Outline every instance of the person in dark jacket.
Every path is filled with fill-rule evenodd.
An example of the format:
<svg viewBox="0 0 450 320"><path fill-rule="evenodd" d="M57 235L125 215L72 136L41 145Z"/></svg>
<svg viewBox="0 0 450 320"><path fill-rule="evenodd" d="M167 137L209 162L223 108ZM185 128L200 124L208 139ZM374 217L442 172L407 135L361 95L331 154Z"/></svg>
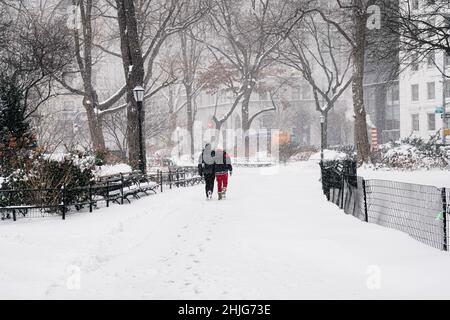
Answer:
<svg viewBox="0 0 450 320"><path fill-rule="evenodd" d="M228 171L232 176L232 170L233 170L230 157L225 150L217 150L215 153L215 176L217 181L218 193L218 199L220 200L225 199L228 185Z"/></svg>
<svg viewBox="0 0 450 320"><path fill-rule="evenodd" d="M210 144L206 144L200 155L198 163L198 168L200 176L204 177L205 181L205 190L207 199L211 199L214 190L215 170L215 164L214 159L215 155L215 151L212 149Z"/></svg>

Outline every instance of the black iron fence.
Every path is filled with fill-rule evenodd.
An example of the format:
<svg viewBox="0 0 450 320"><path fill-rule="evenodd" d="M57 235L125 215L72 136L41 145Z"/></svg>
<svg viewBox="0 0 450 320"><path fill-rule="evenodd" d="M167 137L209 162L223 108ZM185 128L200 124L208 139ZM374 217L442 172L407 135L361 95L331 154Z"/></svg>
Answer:
<svg viewBox="0 0 450 320"><path fill-rule="evenodd" d="M83 210L91 212L96 208L103 206L109 207L113 203L119 204L130 203L132 199L138 199L144 196L161 192L166 188L170 189L190 186L203 183L203 179L198 175L196 167L183 167L179 168L171 168L167 171L159 171L147 174L136 172L114 175L103 177L88 185L74 188L67 188L63 186L57 189L33 189L11 190L0 190L0 220L6 220L11 219L15 221L21 218L31 218L59 216L63 219L69 214Z"/></svg>
<svg viewBox="0 0 450 320"><path fill-rule="evenodd" d="M447 251L449 238L448 225L450 190L445 188L391 181L371 179L364 179L356 175L356 163L351 161L326 161L321 164L322 187L327 199L340 207L345 213L350 214L365 222L373 223L405 232L415 239L433 247Z"/></svg>

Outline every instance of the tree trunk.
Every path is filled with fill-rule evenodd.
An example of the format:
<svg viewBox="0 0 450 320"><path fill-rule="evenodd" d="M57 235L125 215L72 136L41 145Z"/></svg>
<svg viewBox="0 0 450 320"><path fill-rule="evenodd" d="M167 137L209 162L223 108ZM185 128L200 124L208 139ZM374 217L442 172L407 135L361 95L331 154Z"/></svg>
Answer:
<svg viewBox="0 0 450 320"><path fill-rule="evenodd" d="M142 134L142 155L143 167L146 168L145 134L139 132L139 123L141 120L142 126L142 132L145 132L145 108L138 109L133 93L133 89L137 86L144 86L144 61L140 44L135 7L132 0L116 0L120 35L122 57L125 76L127 80L127 94L126 96L128 104L127 113L127 139L129 154L129 161L132 168L136 170L139 169L140 157L140 135ZM132 69L130 73L130 66Z"/></svg>
<svg viewBox="0 0 450 320"><path fill-rule="evenodd" d="M86 112L88 123L93 149L95 152L104 151L106 147L103 131L101 119L98 118L93 109L91 105L84 104Z"/></svg>
<svg viewBox="0 0 450 320"><path fill-rule="evenodd" d="M189 82L189 84L185 83L186 98L187 124L187 129L189 133L190 137L190 152L191 160L194 160L194 152L195 154L194 145L194 132L193 128L194 122L193 116L194 118L192 103L192 86Z"/></svg>
<svg viewBox="0 0 450 320"><path fill-rule="evenodd" d="M364 91L363 86L364 70L365 56L366 34L366 16L360 12L360 8L353 9L353 15L355 22L355 46L353 50L353 71L352 90L355 119L355 133L358 158L358 163L366 163L370 161L370 149L368 137L366 118L366 113L364 105Z"/></svg>
<svg viewBox="0 0 450 320"><path fill-rule="evenodd" d="M328 112L323 112L322 115L324 116L323 131L323 144L324 149L327 149L328 147Z"/></svg>
<svg viewBox="0 0 450 320"><path fill-rule="evenodd" d="M250 149L250 144L249 131L250 127L249 108L250 100L253 89L253 87L248 88L246 85L246 90L242 103L242 127L244 143L245 157L247 159L249 159L250 153L249 155Z"/></svg>

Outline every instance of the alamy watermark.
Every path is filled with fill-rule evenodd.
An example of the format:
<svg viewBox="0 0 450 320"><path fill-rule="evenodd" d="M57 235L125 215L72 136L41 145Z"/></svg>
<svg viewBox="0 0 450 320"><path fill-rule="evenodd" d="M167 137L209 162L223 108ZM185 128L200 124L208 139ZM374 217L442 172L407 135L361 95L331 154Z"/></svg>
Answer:
<svg viewBox="0 0 450 320"><path fill-rule="evenodd" d="M367 267L366 274L368 275L366 283L367 288L372 291L381 289L381 268L377 265L371 265Z"/></svg>
<svg viewBox="0 0 450 320"><path fill-rule="evenodd" d="M238 158L264 159L278 162L280 158L280 145L290 142L289 135L277 129L269 129L263 128L244 131L240 128L236 129L227 129L219 130L211 128L204 128L201 120L194 123L192 135L186 128L177 128L172 134L172 139L174 146L171 151L171 157L179 159L190 159L192 148L197 155L209 144L212 150L222 150L227 152L231 157Z"/></svg>
<svg viewBox="0 0 450 320"><path fill-rule="evenodd" d="M66 268L67 276L66 285L67 289L72 290L80 290L81 288L81 269L79 266L75 265L71 265Z"/></svg>

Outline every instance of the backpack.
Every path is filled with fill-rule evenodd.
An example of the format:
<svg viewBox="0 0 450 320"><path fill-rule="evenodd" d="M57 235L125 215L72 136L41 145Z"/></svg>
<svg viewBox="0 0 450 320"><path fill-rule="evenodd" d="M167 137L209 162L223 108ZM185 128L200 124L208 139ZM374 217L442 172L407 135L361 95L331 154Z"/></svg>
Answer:
<svg viewBox="0 0 450 320"><path fill-rule="evenodd" d="M202 170L201 170L203 174L209 175L214 174L214 161L211 162L213 163L207 163L203 157L203 153L202 151L201 158L202 159L201 162ZM211 159L214 159L215 155L215 151L211 151Z"/></svg>

